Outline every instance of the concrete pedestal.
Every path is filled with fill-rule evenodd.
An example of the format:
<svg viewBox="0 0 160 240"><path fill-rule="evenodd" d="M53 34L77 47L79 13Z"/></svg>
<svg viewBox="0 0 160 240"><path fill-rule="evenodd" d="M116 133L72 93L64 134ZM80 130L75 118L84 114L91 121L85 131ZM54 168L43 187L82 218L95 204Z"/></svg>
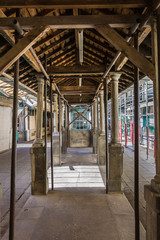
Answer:
<svg viewBox="0 0 160 240"><path fill-rule="evenodd" d="M109 192L122 192L122 182L123 164L123 155L124 149L120 143L109 143L109 184L108 189L109 187Z"/></svg>
<svg viewBox="0 0 160 240"><path fill-rule="evenodd" d="M67 153L67 132L68 131L64 130L62 132L62 152L63 154Z"/></svg>
<svg viewBox="0 0 160 240"><path fill-rule="evenodd" d="M146 202L146 239L149 240L159 240L160 238L160 193L156 193L152 188L151 185L146 185L144 188L144 195Z"/></svg>
<svg viewBox="0 0 160 240"><path fill-rule="evenodd" d="M39 144L35 143L31 149L30 151L31 157L31 168L32 178L31 189L32 195L39 195L43 194L44 195L48 193L48 185L47 168L47 164L45 158L45 146L44 148L43 144Z"/></svg>
<svg viewBox="0 0 160 240"><path fill-rule="evenodd" d="M96 154L97 154L98 150L98 132L96 129L93 133L93 153Z"/></svg>
<svg viewBox="0 0 160 240"><path fill-rule="evenodd" d="M106 161L106 152L105 148L106 148L105 136L103 133L103 135L101 134L98 138L98 163L99 165L103 165L107 164L105 163Z"/></svg>

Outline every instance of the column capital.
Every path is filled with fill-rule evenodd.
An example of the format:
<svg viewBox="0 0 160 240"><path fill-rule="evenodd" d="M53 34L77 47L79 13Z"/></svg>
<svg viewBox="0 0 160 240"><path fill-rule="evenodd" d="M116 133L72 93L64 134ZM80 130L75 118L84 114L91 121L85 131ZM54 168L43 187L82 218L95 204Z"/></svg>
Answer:
<svg viewBox="0 0 160 240"><path fill-rule="evenodd" d="M120 77L122 74L122 72L116 71L114 72L110 72L110 76L113 82L114 81L118 81Z"/></svg>
<svg viewBox="0 0 160 240"><path fill-rule="evenodd" d="M39 81L44 81L44 75L41 73L36 73L35 76L38 82Z"/></svg>

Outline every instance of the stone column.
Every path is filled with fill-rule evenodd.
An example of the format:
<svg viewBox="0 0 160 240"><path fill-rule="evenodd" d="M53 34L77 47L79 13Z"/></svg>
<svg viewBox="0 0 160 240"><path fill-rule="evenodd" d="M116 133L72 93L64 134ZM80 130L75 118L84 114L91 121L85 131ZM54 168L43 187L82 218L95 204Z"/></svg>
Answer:
<svg viewBox="0 0 160 240"><path fill-rule="evenodd" d="M64 155L67 151L67 104L66 101L64 107L65 105L65 115L62 116L65 116L65 122L63 118L63 121L64 125L62 135L62 152Z"/></svg>
<svg viewBox="0 0 160 240"><path fill-rule="evenodd" d="M104 134L105 132L105 126L104 111L104 93L103 89L100 93L100 134Z"/></svg>
<svg viewBox="0 0 160 240"><path fill-rule="evenodd" d="M40 76L37 75L38 87L38 91L37 104L37 108L36 125L36 135L35 144L42 145L43 143L42 136L42 132L43 116L43 102L44 86L44 79Z"/></svg>
<svg viewBox="0 0 160 240"><path fill-rule="evenodd" d="M61 120L62 132L64 128L64 100L61 99Z"/></svg>
<svg viewBox="0 0 160 240"><path fill-rule="evenodd" d="M122 179L121 179L123 171L123 154L124 150L122 146L119 141L119 116L118 112L119 108L118 103L118 81L121 75L122 74L118 72L115 72L111 73L112 83L111 81L112 88L111 88L112 108L112 136L111 141L109 145L109 187L108 185L109 192L121 192L122 190L121 183L122 185Z"/></svg>
<svg viewBox="0 0 160 240"><path fill-rule="evenodd" d="M29 141L30 139L28 127L28 115L27 117L28 113L28 107L25 107L24 110L24 139L25 141Z"/></svg>
<svg viewBox="0 0 160 240"><path fill-rule="evenodd" d="M31 155L31 170L32 174L31 191L33 195L42 194L47 194L48 190L48 186L47 169L48 165L45 158L45 149L42 137L42 133L43 113L43 104L44 84L44 80L43 75L37 75L38 87L37 106L36 128L36 138L30 151Z"/></svg>
<svg viewBox="0 0 160 240"><path fill-rule="evenodd" d="M98 138L97 123L97 98L96 96L94 103L93 107L94 105L94 117L93 115L94 119L94 123L93 138L93 153L96 154L97 154L98 150L97 148L98 144Z"/></svg>
<svg viewBox="0 0 160 240"><path fill-rule="evenodd" d="M54 132L53 137L53 154L54 166L59 165L60 158L59 151L59 140L58 125L58 94L54 93L53 96L53 111L54 115L53 128L54 129L53 132Z"/></svg>
<svg viewBox="0 0 160 240"><path fill-rule="evenodd" d="M159 240L160 238L160 227L159 229L160 223L160 133L159 135L160 129L160 76L160 70L159 66L160 60L160 53L159 55L160 49L160 14L158 13L156 18L154 18L152 28L153 40L153 44L152 44L154 52L153 56L154 56L153 62L155 65L155 70L156 78L154 82L153 81L154 95L154 110L155 132L155 149L156 149L155 153L156 173L155 177L151 180L151 184L144 187L144 195L146 202L146 239L149 240Z"/></svg>
<svg viewBox="0 0 160 240"><path fill-rule="evenodd" d="M105 142L105 127L104 110L104 90L101 90L99 96L100 94L100 135L98 137L98 164L101 165L105 165L105 159L106 161L105 154L106 156L105 145L106 147Z"/></svg>
<svg viewBox="0 0 160 240"><path fill-rule="evenodd" d="M53 124L54 133L57 134L58 132L58 107L57 98L57 94L55 94L57 93L53 94L53 105L54 119L54 124L53 122L54 126Z"/></svg>

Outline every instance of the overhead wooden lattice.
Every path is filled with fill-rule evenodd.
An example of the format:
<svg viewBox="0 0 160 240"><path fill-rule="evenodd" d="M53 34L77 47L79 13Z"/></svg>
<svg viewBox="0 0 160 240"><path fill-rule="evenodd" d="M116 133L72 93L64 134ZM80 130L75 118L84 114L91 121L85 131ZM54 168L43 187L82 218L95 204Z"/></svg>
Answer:
<svg viewBox="0 0 160 240"><path fill-rule="evenodd" d="M5 55L15 45L14 34L14 30L12 23L16 16L16 8L21 8L19 22L25 32L25 36L35 27L50 24L50 29L44 33L32 47L43 66L44 64L44 55L47 55L47 73L52 76L54 81L62 93L69 103L91 103L95 95L96 90L101 82L103 74L117 53L116 44L114 44L98 30L97 25L108 25L124 39L129 34L129 30L139 21L142 22L146 12L150 9L149 1L144 0L120 1L120 2L112 0L108 4L104 1L75 1L72 5L65 5L65 1L48 1L46 6L46 1L41 1L41 5L37 0L32 1L32 5L25 5L22 1L13 0L0 3L0 56L2 60ZM38 87L37 82L34 78L34 73L42 71L32 51L28 50L20 59L20 82L37 92ZM121 70L122 74L119 83L119 91L122 91L132 84L134 79L134 64L125 55L121 55L111 70ZM149 21L139 33L140 54L144 56L148 61L152 61L151 52L151 29ZM7 74L14 77L14 65L9 64L5 69ZM83 51L83 61L80 63L80 47ZM56 73L54 69L61 69L61 72ZM89 69L86 72L80 71L83 68ZM140 78L144 77L144 73L140 72ZM131 39L129 44L133 45L133 39ZM76 72L72 70L76 68L80 69ZM102 70L96 73L96 69L101 69ZM67 72L70 67L71 72Z"/></svg>

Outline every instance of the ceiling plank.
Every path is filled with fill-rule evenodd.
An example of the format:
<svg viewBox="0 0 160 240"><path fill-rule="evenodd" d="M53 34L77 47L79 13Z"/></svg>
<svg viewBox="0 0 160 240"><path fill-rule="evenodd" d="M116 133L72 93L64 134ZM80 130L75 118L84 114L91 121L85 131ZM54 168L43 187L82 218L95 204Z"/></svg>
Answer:
<svg viewBox="0 0 160 240"><path fill-rule="evenodd" d="M51 29L69 29L94 28L96 25L101 24L107 24L114 28L119 28L117 27L123 28L132 26L132 25L137 23L137 19L141 20L141 16L139 15L119 15L114 14L110 15L92 15L70 16L57 16L29 17L5 18L1 17L0 20L0 29L4 30L13 29L14 29L13 20L17 20L22 28L25 30L31 29L37 27L44 25L50 26Z"/></svg>
<svg viewBox="0 0 160 240"><path fill-rule="evenodd" d="M18 43L13 46L2 58L1 56L0 67L0 74L1 74L5 71L19 58L36 42L39 38L43 36L43 34L47 32L49 29L49 27L43 26L39 28L35 28L35 29L30 31L24 38L20 39Z"/></svg>
<svg viewBox="0 0 160 240"><path fill-rule="evenodd" d="M155 69L153 64L148 60L132 46L128 43L127 43L125 39L113 29L108 25L104 26L105 25L97 26L97 31L108 41L118 50L122 52L126 55L131 62L140 69L143 73L149 77L154 81L155 81Z"/></svg>
<svg viewBox="0 0 160 240"><path fill-rule="evenodd" d="M112 0L108 1L104 0L75 0L57 0L47 0L49 1L43 0L32 0L28 1L16 0L2 0L4 1L0 1L0 7L2 8L6 7L7 8L43 8L64 9L83 8L140 8L147 7L149 3L148 2L147 0L128 0L130 1L122 0Z"/></svg>

